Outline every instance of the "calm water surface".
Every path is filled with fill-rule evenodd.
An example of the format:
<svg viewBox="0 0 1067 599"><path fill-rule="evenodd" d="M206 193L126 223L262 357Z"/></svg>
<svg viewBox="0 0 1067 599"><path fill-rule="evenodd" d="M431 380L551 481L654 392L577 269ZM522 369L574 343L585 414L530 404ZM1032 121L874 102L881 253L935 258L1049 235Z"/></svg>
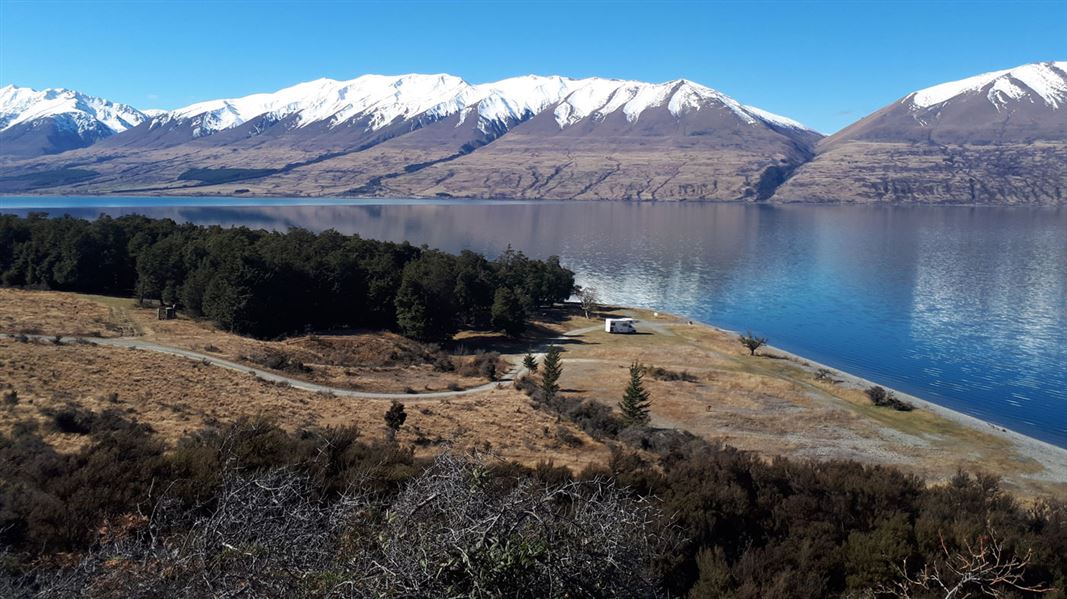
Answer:
<svg viewBox="0 0 1067 599"><path fill-rule="evenodd" d="M243 225L283 230L292 225L317 230L331 228L376 239L405 240L453 251L467 248L493 255L510 245L538 258L557 253L577 274L579 284L596 286L606 301L669 311L734 330L748 329L768 337L774 345L1067 448L1067 209L811 206L782 207L724 204L547 203L359 200L323 205L324 200L246 200L227 198L0 198L2 211L24 214L32 208L87 217L136 213L204 224Z"/></svg>

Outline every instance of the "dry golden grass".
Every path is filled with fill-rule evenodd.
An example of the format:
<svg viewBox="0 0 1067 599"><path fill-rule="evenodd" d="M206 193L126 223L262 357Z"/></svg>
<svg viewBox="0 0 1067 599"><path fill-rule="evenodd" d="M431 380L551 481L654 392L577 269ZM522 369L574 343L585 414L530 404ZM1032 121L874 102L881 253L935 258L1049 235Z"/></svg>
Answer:
<svg viewBox="0 0 1067 599"><path fill-rule="evenodd" d="M164 321L158 320L155 307L140 307L134 299L45 291L30 291L0 288L0 332L51 335L90 336L138 336L153 342L212 355L231 361L265 368L264 358L279 356L306 366L311 370L292 368L268 368L285 375L329 386L363 391L392 393L442 391L475 387L488 382L485 377L435 371L430 354L434 349L394 334L377 332L297 337L279 341L262 341L220 331L208 322L181 317ZM457 367L472 361L470 356L454 356Z"/></svg>
<svg viewBox="0 0 1067 599"><path fill-rule="evenodd" d="M634 361L692 375L696 382L656 380L652 375L644 378L653 398L652 423L656 426L685 429L700 436L770 456L823 459L853 459L861 462L896 465L935 481L948 479L960 469L1001 475L1007 485L1024 494L1067 494L1063 471L1046 471L1046 467L1008 439L922 409L904 413L871 405L861 388L854 385L816 381L812 366L771 349L753 358L732 334L669 316L656 317L648 311L625 310L642 321L639 335L610 335L599 329L581 335L564 345L564 374L560 383L569 393L616 405L628 380L627 367ZM577 317L559 326L570 329L593 326L600 322ZM604 315L621 315L621 311L606 311Z"/></svg>
<svg viewBox="0 0 1067 599"><path fill-rule="evenodd" d="M32 334L64 334L84 336L117 336L121 334L121 313L101 302L93 301L84 296L51 292L31 292L0 287L0 332Z"/></svg>
<svg viewBox="0 0 1067 599"><path fill-rule="evenodd" d="M263 416L292 431L304 427L355 425L369 438L384 437L384 417L389 401L357 399L308 392L187 359L140 350L88 345L55 345L47 342L23 343L0 338L0 391L16 390L19 403L0 407L0 430L8 434L16 421L35 420L47 441L62 449L74 449L85 439L79 435L58 433L45 412L71 403L92 411L118 410L134 420L150 425L168 443L213 423L228 423L242 417ZM526 397L510 387L455 399L414 399L405 403L409 416L397 439L422 454L432 454L445 447L490 449L505 458L533 465L543 460L577 469L606 460L608 449L567 423L557 423L554 417L531 408Z"/></svg>
<svg viewBox="0 0 1067 599"><path fill-rule="evenodd" d="M678 428L763 455L811 459L852 459L867 463L895 465L935 481L947 479L959 469L996 474L1021 495L1067 494L1067 461L1055 456L1035 458L1026 447L1005 436L923 409L905 413L872 406L858 386L814 380L812 365L768 350L752 358L731 333L639 310L625 311L642 319L640 335L608 335L599 328L607 311L589 320L573 309L544 313L530 337L518 343L493 334L461 333L457 341L472 348L498 348L516 362L521 354L567 331L590 330L558 341L564 348L564 392L615 406L620 399L631 361L693 375L693 382L645 379L653 398L652 421L655 426ZM230 421L241 416L267 415L286 427L355 424L372 435L383 434L382 416L389 402L337 398L266 383L254 377L185 359L146 352L88 346L61 346L4 342L0 346L0 384L19 390L20 404L0 415L0 430L23 416L45 421L40 409L73 401L95 411L116 407L147 423L170 441L213 421ZM218 331L208 323L186 319L157 321L154 310L137 308L132 300L47 292L0 290L0 325L8 333L30 326L47 335L133 327L145 339L247 363L243 356L278 351L313 368L310 373L287 371L283 374L335 386L377 391L442 390L451 383L465 388L483 383L481 379L434 371L430 363L410 358L426 348L392 334L372 333L297 338L281 341L258 341ZM606 447L543 412L531 409L524 397L510 388L449 400L408 400L409 421L399 439L429 454L448 444L462 448L490 446L505 456L530 464L545 459L577 467L607 459ZM67 435L51 436L57 446L77 440ZM566 443L572 433L582 440L575 448Z"/></svg>

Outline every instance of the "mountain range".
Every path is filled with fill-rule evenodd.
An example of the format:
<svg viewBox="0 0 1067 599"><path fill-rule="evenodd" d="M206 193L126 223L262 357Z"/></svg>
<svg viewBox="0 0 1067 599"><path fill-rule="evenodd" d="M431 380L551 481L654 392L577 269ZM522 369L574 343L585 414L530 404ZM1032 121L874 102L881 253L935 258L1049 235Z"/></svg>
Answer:
<svg viewBox="0 0 1067 599"><path fill-rule="evenodd" d="M607 79L528 76L475 85L450 75L363 76L347 81L320 79L269 93L202 102L172 111L142 110L65 89L0 88L0 192L60 194L233 194L303 196L496 197L500 198L1023 204L1063 204L1067 185L1067 62L1045 62L990 73L913 92L827 138L791 119L742 104L717 90L683 79L660 83Z"/></svg>

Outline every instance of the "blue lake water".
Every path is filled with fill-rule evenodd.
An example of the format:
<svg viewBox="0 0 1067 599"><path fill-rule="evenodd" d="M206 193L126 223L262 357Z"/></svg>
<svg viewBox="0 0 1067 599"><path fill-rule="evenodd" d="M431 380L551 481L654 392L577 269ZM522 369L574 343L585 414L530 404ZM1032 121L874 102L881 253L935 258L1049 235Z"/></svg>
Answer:
<svg viewBox="0 0 1067 599"><path fill-rule="evenodd" d="M136 213L204 224L242 225L283 230L293 225L319 231L328 228L378 239L405 240L453 251L468 249L494 255L509 245L538 257L556 254L577 273L578 283L597 287L607 302L659 309L735 330L749 329L785 349L1067 448L1067 209L936 207L794 206L598 202L586 203L478 201L185 198L0 198L0 212L23 214L33 210L87 217Z"/></svg>

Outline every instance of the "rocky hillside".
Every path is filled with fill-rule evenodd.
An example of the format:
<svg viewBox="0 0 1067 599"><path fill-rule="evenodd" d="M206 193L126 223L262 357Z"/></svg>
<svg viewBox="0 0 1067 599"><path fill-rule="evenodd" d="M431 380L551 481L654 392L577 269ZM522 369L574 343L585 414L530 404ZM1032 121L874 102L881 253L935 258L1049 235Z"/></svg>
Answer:
<svg viewBox="0 0 1067 599"><path fill-rule="evenodd" d="M776 201L914 202L931 203L1058 205L1067 202L1067 62L1045 62L980 75L914 92L818 143L816 158L796 171L795 175L775 193Z"/></svg>
<svg viewBox="0 0 1067 599"><path fill-rule="evenodd" d="M476 86L450 75L409 75L393 77L370 75L349 81L317 80L267 94L204 102L144 119L139 125L84 149L32 160L9 161L0 177L0 191L46 193L245 193L269 195L380 195L582 199L592 198L752 200L765 199L800 164L809 159L821 135L792 120L742 104L717 91L683 79L660 84L621 80L526 76Z"/></svg>
<svg viewBox="0 0 1067 599"><path fill-rule="evenodd" d="M66 89L48 89L40 91L28 88L10 85L0 88L0 159L29 158L85 147L136 126L148 118L145 113L128 106Z"/></svg>
<svg viewBox="0 0 1067 599"><path fill-rule="evenodd" d="M525 76L476 85L450 75L367 75L346 81L319 79L269 93L202 102L169 112L150 113L67 90L0 89L0 193L95 194L131 193L308 196L460 197L534 199L590 199L1058 205L1067 203L1067 62L1045 62L988 73L915 91L827 138L797 122L743 104L715 90L683 79L660 83L608 79Z"/></svg>

